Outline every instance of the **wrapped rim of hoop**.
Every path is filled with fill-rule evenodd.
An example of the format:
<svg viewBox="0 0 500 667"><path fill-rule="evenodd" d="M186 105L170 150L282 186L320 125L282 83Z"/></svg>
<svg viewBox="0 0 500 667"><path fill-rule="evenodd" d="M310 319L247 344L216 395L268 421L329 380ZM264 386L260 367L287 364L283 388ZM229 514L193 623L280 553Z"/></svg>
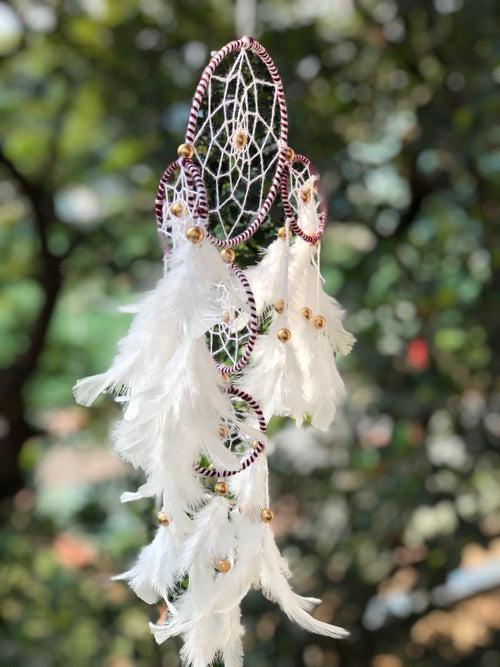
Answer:
<svg viewBox="0 0 500 667"><path fill-rule="evenodd" d="M238 279L245 294L245 298L248 308L248 322L245 326L248 331L246 343L244 350L240 358L231 366L216 361L216 366L221 373L231 375L240 371L247 365L256 342L258 333L259 319L256 307L255 299L248 280L243 272L233 264L230 267L232 273Z"/></svg>
<svg viewBox="0 0 500 667"><path fill-rule="evenodd" d="M265 448L264 438L256 443L255 449L242 460L238 469L233 470L209 468L195 464L193 468L196 473L201 476L211 478L227 478L235 475L246 469L253 464ZM242 390L231 385L228 389L228 394L244 401L249 405L255 414L260 432L264 437L266 434L266 421L262 410L257 402L249 394Z"/></svg>
<svg viewBox="0 0 500 667"><path fill-rule="evenodd" d="M308 243L315 244L320 240L324 233L327 222L327 212L326 199L322 190L319 174L312 164L309 158L303 155L295 155L293 162L296 162L304 166L304 170L309 172L310 175L315 177L317 181L317 188L319 203L319 224L318 231L313 234L306 233L298 223L296 214L290 201L289 177L293 168L293 164L287 164L284 169L280 180L280 193L284 211L286 218L290 225L291 230L298 236Z"/></svg>
<svg viewBox="0 0 500 667"><path fill-rule="evenodd" d="M200 111L212 78L217 68L229 54L242 50L249 50L257 56L266 68L271 81L274 85L275 95L279 111L279 129L276 149L277 161L274 174L267 193L253 219L244 231L225 239L212 236L212 243L218 247L232 247L249 239L258 229L267 216L278 191L281 178L286 165L286 157L288 126L288 116L281 78L273 61L264 47L252 37L245 37L231 42L215 53L205 68L202 74L194 95L187 126L185 137L185 143L193 147L195 152L193 156L196 160L196 149L195 140Z"/></svg>

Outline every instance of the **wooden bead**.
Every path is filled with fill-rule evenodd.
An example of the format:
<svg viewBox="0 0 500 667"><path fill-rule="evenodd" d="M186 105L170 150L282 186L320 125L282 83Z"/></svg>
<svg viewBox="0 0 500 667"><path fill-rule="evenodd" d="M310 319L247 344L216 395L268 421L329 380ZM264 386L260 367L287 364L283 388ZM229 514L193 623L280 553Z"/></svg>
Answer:
<svg viewBox="0 0 500 667"><path fill-rule="evenodd" d="M287 239L286 238L286 226L285 228L284 226L279 228L277 233L279 238L283 240Z"/></svg>
<svg viewBox="0 0 500 667"><path fill-rule="evenodd" d="M180 145L179 144L177 151L178 156L182 158L187 158L191 159L194 155L194 147L190 144L184 143Z"/></svg>
<svg viewBox="0 0 500 667"><path fill-rule="evenodd" d="M158 524L163 526L167 526L170 524L170 520L167 515L165 511L161 510L157 515L157 520Z"/></svg>
<svg viewBox="0 0 500 667"><path fill-rule="evenodd" d="M311 320L313 314L311 308L307 307L302 307L299 312L301 316L305 318L307 321Z"/></svg>
<svg viewBox="0 0 500 667"><path fill-rule="evenodd" d="M230 433L228 427L223 424L222 423L219 427L218 432L219 436L222 438L226 439L229 435Z"/></svg>
<svg viewBox="0 0 500 667"><path fill-rule="evenodd" d="M222 496L226 495L228 492L229 488L227 483L222 481L217 481L214 487L214 490L217 495Z"/></svg>
<svg viewBox="0 0 500 667"><path fill-rule="evenodd" d="M287 147L285 154L286 159L290 162L292 162L295 160L296 154L294 150L290 147Z"/></svg>
<svg viewBox="0 0 500 667"><path fill-rule="evenodd" d="M230 561L226 559L221 559L216 562L215 567L216 570L221 573L226 573L230 571L232 566L231 565Z"/></svg>
<svg viewBox="0 0 500 667"><path fill-rule="evenodd" d="M277 337L279 341L284 343L289 341L291 338L291 331L287 328L280 328L277 333Z"/></svg>
<svg viewBox="0 0 500 667"><path fill-rule="evenodd" d="M170 207L170 211L173 215L177 217L181 217L184 213L185 209L184 207L184 203L181 201L175 201Z"/></svg>
<svg viewBox="0 0 500 667"><path fill-rule="evenodd" d="M187 239L194 244L200 244L205 237L205 232L203 228L199 226L192 226L187 229L186 234Z"/></svg>
<svg viewBox="0 0 500 667"><path fill-rule="evenodd" d="M311 200L312 194L310 188L306 188L301 190L300 195L302 202L307 203Z"/></svg>
<svg viewBox="0 0 500 667"><path fill-rule="evenodd" d="M248 141L248 135L244 130L239 130L232 136L232 142L234 146L237 150L241 150L247 145Z"/></svg>
<svg viewBox="0 0 500 667"><path fill-rule="evenodd" d="M273 520L274 516L273 511L269 508L265 508L263 509L262 509L260 514L262 522L269 523Z"/></svg>
<svg viewBox="0 0 500 667"><path fill-rule="evenodd" d="M285 308L285 303L283 299L279 299L275 301L273 305L274 309L277 313L281 314L284 312Z"/></svg>
<svg viewBox="0 0 500 667"><path fill-rule="evenodd" d="M321 329L325 328L326 324L326 318L322 315L315 315L313 319L314 328Z"/></svg>
<svg viewBox="0 0 500 667"><path fill-rule="evenodd" d="M221 257L224 262L229 264L234 262L235 260L236 255L235 251L231 248L224 248L220 253Z"/></svg>

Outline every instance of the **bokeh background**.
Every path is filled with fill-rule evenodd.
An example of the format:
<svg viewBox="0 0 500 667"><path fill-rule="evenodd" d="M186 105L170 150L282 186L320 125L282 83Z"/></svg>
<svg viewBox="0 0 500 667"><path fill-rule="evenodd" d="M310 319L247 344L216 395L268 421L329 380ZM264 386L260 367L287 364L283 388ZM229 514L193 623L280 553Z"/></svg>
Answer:
<svg viewBox="0 0 500 667"><path fill-rule="evenodd" d="M331 220L324 245L323 269L329 290L348 308L348 325L359 341L343 367L350 399L329 435L297 431L284 421L273 423L272 488L279 543L293 566L296 589L324 598L317 615L350 628L352 640L336 642L303 634L257 592L245 600L247 666L310 667L498 667L500 663L500 425L499 366L500 6L497 0L262 0L258 5L258 36L276 61L284 80L291 118L291 146L311 156L324 175ZM105 368L129 318L116 310L159 277L162 262L151 211L157 180L182 138L193 88L209 54L234 36L232 3L227 0L18 0L0 3L0 320L1 406L0 663L12 667L176 667L177 643L156 647L146 624L158 614L109 577L122 570L153 531L152 506L120 507L119 492L133 487L132 472L111 453L107 433L116 409L105 399L89 411L74 405L71 388L76 378Z"/></svg>

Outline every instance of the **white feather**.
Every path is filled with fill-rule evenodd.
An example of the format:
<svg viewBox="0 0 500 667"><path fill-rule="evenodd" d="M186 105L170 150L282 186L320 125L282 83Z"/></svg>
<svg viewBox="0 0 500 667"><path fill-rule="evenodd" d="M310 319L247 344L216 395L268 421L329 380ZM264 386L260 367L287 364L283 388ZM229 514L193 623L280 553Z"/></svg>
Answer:
<svg viewBox="0 0 500 667"><path fill-rule="evenodd" d="M287 247L285 240L278 237L267 248L263 253L259 263L246 269L245 273L250 285L255 299L257 311L260 314L279 297L283 286L283 264Z"/></svg>
<svg viewBox="0 0 500 667"><path fill-rule="evenodd" d="M237 384L254 397L260 405L268 421L273 415L291 416L300 425L303 420L305 401L303 393L303 375L299 365L293 345L280 342L277 337L278 329L284 326L282 316L275 316L267 334L258 337L250 364L245 368L240 379Z"/></svg>
<svg viewBox="0 0 500 667"><path fill-rule="evenodd" d="M167 599L175 584L175 573L179 548L180 536L175 525L165 526L160 526L153 541L147 546L143 548L134 566L129 570L112 578L115 580L123 580L127 582L137 595L148 604L152 604L161 598Z"/></svg>
<svg viewBox="0 0 500 667"><path fill-rule="evenodd" d="M311 357L309 380L305 389L308 406L308 411L311 416L311 422L313 426L321 430L327 430L335 418L338 405L345 399L345 386L336 366L335 358L329 338L322 331L315 332L314 353Z"/></svg>
<svg viewBox="0 0 500 667"><path fill-rule="evenodd" d="M222 650L222 656L225 667L243 667L243 654L242 637L244 633L244 629L241 623L241 612L239 606L225 614L226 620L225 622L227 639L224 644Z"/></svg>
<svg viewBox="0 0 500 667"><path fill-rule="evenodd" d="M90 405L101 392L125 392L127 396L133 396L154 386L161 378L169 361L182 338L187 336L197 338L210 329L220 318L220 309L217 302L216 284L226 284L231 292L235 293L234 277L230 275L217 250L208 241L198 246L185 242L176 251L169 263L166 275L160 279L155 288L144 296L136 307L137 311L128 332L118 345L118 352L109 370L105 373L78 380L74 389L76 401L84 405Z"/></svg>
<svg viewBox="0 0 500 667"><path fill-rule="evenodd" d="M295 593L291 588L287 580L289 573L288 565L281 555L274 541L271 531L268 527L264 539L263 566L261 572L260 585L265 596L272 601L277 602L288 617L294 622L304 629L314 633L335 638L345 638L350 634L342 628L325 623L314 618L307 612L316 601L310 598L305 598Z"/></svg>
<svg viewBox="0 0 500 667"><path fill-rule="evenodd" d="M186 341L179 347L167 368L165 380L156 388L137 397L140 407L134 420L122 419L113 430L114 449L124 458L145 471L150 481L150 490L164 494L164 502L169 511L192 509L203 500L204 492L199 479L193 471L193 465L197 463L201 454L207 454L215 465L231 469L239 468L239 457L225 448L217 433L221 418L231 418L232 406L223 382L202 339Z"/></svg>

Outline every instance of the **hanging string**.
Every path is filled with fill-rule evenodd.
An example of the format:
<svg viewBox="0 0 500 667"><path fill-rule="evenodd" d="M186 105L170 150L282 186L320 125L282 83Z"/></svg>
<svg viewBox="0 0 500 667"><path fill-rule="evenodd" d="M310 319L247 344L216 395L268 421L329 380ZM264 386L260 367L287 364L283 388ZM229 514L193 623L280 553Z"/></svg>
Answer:
<svg viewBox="0 0 500 667"><path fill-rule="evenodd" d="M246 36L254 36L256 24L256 0L236 0L235 9L235 32L237 37L240 38Z"/></svg>

